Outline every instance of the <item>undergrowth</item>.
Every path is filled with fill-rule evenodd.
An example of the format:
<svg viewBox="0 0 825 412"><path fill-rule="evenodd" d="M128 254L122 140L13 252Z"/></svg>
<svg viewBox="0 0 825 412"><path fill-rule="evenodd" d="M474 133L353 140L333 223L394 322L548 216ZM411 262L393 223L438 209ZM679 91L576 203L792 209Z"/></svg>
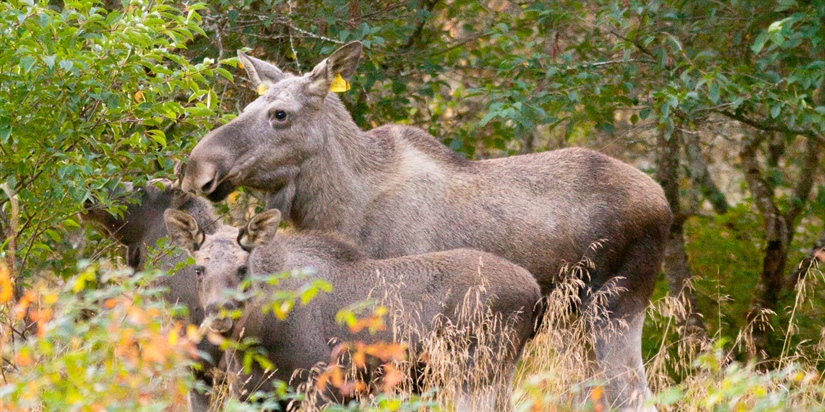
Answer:
<svg viewBox="0 0 825 412"><path fill-rule="evenodd" d="M3 330L0 349L3 358L0 409L9 411L96 410L187 410L186 395L194 381L188 369L197 353L195 345L202 338L194 327L187 327L169 315L169 306L158 297L161 291L146 281L157 273L135 274L83 263L74 278L59 285L42 285L26 292L19 302L10 302L6 269L0 265L0 299L5 300L0 314ZM796 317L806 306L811 292L823 286L823 273L815 269L798 285L796 302L783 333L787 343L780 358L767 362L738 362L733 355L748 345L747 328L733 341L716 336L704 341L680 336L677 321L681 299L669 297L657 300L648 308L649 321L666 330L656 352L648 355L646 368L656 407L661 411L780 411L825 409L825 385L821 373L825 348L825 329L819 341L796 342L793 338ZM515 377L512 404L516 411L610 411L604 402L597 375L593 378L586 315L576 316L567 309L581 281L572 275L569 282L563 283L551 301L542 332L527 345ZM452 410L450 389L435 388L421 395L412 395L396 376L393 381L376 391L360 397L361 401L329 406L330 411L393 411ZM277 405L271 393L262 396L269 399L257 404L245 404L228 398L224 387L218 386L215 394L221 410L254 410ZM350 325L367 328L383 322L385 311L365 317L341 316ZM439 381L450 382L450 362L438 367ZM375 351L353 342L345 348L375 355ZM379 357L386 366L394 363L397 357ZM304 395L294 393L288 397L300 400ZM284 384L280 396L291 393ZM396 353L399 347L385 346Z"/></svg>

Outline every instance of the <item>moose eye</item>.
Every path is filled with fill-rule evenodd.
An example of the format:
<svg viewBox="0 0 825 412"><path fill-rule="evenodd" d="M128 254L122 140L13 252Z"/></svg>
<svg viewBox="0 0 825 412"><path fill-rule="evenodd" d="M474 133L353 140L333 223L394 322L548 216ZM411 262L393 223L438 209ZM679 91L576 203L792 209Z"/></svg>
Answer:
<svg viewBox="0 0 825 412"><path fill-rule="evenodd" d="M246 277L247 273L247 265L246 267L245 265L238 268L237 273L238 277L242 279Z"/></svg>
<svg viewBox="0 0 825 412"><path fill-rule="evenodd" d="M275 119L282 122L286 120L287 116L287 114L285 111L281 110L277 110L276 112L275 110L274 117Z"/></svg>
<svg viewBox="0 0 825 412"><path fill-rule="evenodd" d="M194 270L197 282L198 281L202 281L204 273L204 269L201 267L196 267Z"/></svg>

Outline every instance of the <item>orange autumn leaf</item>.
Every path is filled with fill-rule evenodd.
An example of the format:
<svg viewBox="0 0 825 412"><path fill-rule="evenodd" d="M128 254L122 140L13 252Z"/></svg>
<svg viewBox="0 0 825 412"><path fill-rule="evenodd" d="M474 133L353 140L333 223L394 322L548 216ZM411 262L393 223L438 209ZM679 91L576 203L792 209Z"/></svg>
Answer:
<svg viewBox="0 0 825 412"><path fill-rule="evenodd" d="M147 361L160 364L165 363L167 357L169 353L169 347L167 344L167 339L160 335L156 335L145 345L141 349L142 358Z"/></svg>
<svg viewBox="0 0 825 412"><path fill-rule="evenodd" d="M13 293L10 271L4 262L0 262L0 305L8 302L12 299Z"/></svg>
<svg viewBox="0 0 825 412"><path fill-rule="evenodd" d="M405 380L405 374L399 370L391 364L386 364L382 366L384 371L383 384L383 390L387 392L391 391L394 387L401 383Z"/></svg>
<svg viewBox="0 0 825 412"><path fill-rule="evenodd" d="M366 366L366 355L363 351L359 351L354 354L352 358L354 365L358 368L365 368Z"/></svg>
<svg viewBox="0 0 825 412"><path fill-rule="evenodd" d="M33 365L34 361L32 357L28 351L21 351L16 354L15 358L15 362L18 367L27 367Z"/></svg>

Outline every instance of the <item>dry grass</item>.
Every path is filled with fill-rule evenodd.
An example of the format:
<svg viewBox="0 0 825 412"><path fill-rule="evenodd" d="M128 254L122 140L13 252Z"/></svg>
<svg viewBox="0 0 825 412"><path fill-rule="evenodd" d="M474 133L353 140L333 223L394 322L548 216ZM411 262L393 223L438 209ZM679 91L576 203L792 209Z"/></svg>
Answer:
<svg viewBox="0 0 825 412"><path fill-rule="evenodd" d="M455 410L455 400L466 377L477 386L471 395L482 400L482 387L492 383L500 396L512 393L511 404L517 410L603 410L597 380L592 375L595 367L591 350L591 333L598 318L610 315L597 306L577 315L570 308L581 304L578 293L592 265L586 259L566 269L558 288L551 294L541 333L525 347L521 363L515 372L512 390L503 383L508 373L501 373L496 383L487 380L490 369L500 365L513 344L499 340L509 323L479 308L484 286L466 293L464 309L455 324L444 319L432 333L421 333L420 310L393 298L392 288L404 285L385 285L374 290L379 302L390 308L391 326L396 339L420 342L428 364L421 378L425 386L438 388L428 406L438 405L441 410ZM817 367L822 364L822 354L825 347L825 329L819 342L796 347L792 345L795 316L786 329L784 355L776 361L777 371L765 373L755 366L732 362L734 352L748 350L749 330L742 330L736 340L728 345L717 341L671 333L679 330L678 320L685 317L685 301L681 296L663 298L651 303L647 315L663 328L657 351L650 356L646 365L649 383L660 411L763 410L808 410L825 409L825 392ZM814 271L799 285L794 312L807 303L813 291L823 283L822 271ZM372 392L360 396L363 410L385 410L381 402L385 397ZM409 400L412 383L409 379L394 388L390 396ZM312 384L301 387L312 393ZM400 370L407 364L398 364Z"/></svg>
<svg viewBox="0 0 825 412"><path fill-rule="evenodd" d="M526 346L511 389L506 383L510 372L502 368L512 351L512 342L502 340L514 321L490 314L481 303L486 292L484 284L464 295L464 304L454 323L442 317L433 331L423 328L415 304L398 300L396 290L404 285L382 285L374 290L373 299L389 309L387 324L396 339L419 343L427 363L419 378L424 385L438 389L423 402L410 395L413 383L409 377L385 394L375 388L386 389L379 372L377 380L366 383L374 391L357 393L363 404L359 410L390 410L388 399L403 400L407 411L437 407L443 410L455 410L455 400L466 380L471 383L472 398L483 399L491 386L499 396L512 396L511 402L516 410L605 410L599 399L598 381L591 378L594 368L589 331L602 313L597 308L577 315L569 307L580 305L578 293L591 266L585 260L567 268L558 288L552 293L541 333ZM660 411L768 410L825 410L825 387L820 371L825 363L825 327L818 340L800 342L795 337L798 323L812 303L812 297L825 283L825 275L813 267L808 276L799 283L787 323L781 329L784 344L781 357L768 364L743 364L732 361L737 353L747 353L751 341L748 329L741 331L735 340L726 343L716 335L705 341L680 334L678 319L684 318L685 306L682 297L666 297L653 302L648 310L649 321L657 325L660 336L656 351L648 356L646 367L649 382ZM6 340L4 376L6 383L18 385L17 400L26 393L17 378L39 373L31 367L44 367L52 361L44 356L36 357L38 364L25 366L18 364L20 348ZM216 410L260 410L260 406L244 404L229 400L228 385L220 385L215 389ZM177 371L170 380L154 368L147 381L161 392L178 387L183 383ZM51 357L65 359L75 342L71 341ZM298 385L312 399L315 384ZM26 405L37 405L38 395L25 395ZM351 376L358 371L351 361L343 361ZM177 400L165 410L181 410L179 394ZM7 392L0 401L15 410ZM320 364L312 376L322 374L326 367ZM495 380L489 380L491 370L500 371ZM406 364L396 362L394 366L403 371ZM224 382L231 382L236 376L223 376ZM61 296L53 305L57 309L63 301ZM313 406L305 404L305 410L315 410ZM337 410L354 410L341 405ZM39 343L29 343L30 348L38 347ZM98 358L87 356L90 362Z"/></svg>

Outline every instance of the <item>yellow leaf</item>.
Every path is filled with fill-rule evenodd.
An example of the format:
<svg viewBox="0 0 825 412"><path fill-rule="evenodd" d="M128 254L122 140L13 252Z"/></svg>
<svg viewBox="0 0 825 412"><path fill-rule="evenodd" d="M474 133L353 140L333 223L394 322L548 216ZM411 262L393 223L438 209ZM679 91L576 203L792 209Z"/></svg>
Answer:
<svg viewBox="0 0 825 412"><path fill-rule="evenodd" d="M145 101L144 93L143 90L137 90L139 91L135 92L134 97L135 102L140 103Z"/></svg>
<svg viewBox="0 0 825 412"><path fill-rule="evenodd" d="M173 347L177 345L179 340L180 332L182 328L182 324L176 324L172 329L169 334L168 339L169 337L169 345Z"/></svg>
<svg viewBox="0 0 825 412"><path fill-rule="evenodd" d="M199 331L197 326L192 324L188 324L186 330L186 335L189 340L195 343L199 343L201 341L202 337Z"/></svg>
<svg viewBox="0 0 825 412"><path fill-rule="evenodd" d="M603 388L600 386L596 386L593 390L590 396L592 401L596 401L602 398L603 392Z"/></svg>
<svg viewBox="0 0 825 412"><path fill-rule="evenodd" d="M8 268L4 262L0 262L0 304L2 304L10 301L12 297L12 284L10 276L10 272Z"/></svg>
<svg viewBox="0 0 825 412"><path fill-rule="evenodd" d="M263 95L267 92L269 87L265 84L259 84L257 87L257 92L259 95Z"/></svg>
<svg viewBox="0 0 825 412"><path fill-rule="evenodd" d="M350 86L349 82L344 79L340 74L336 74L333 80L330 85L330 91L338 93L343 92L350 90Z"/></svg>
<svg viewBox="0 0 825 412"><path fill-rule="evenodd" d="M242 69L246 69L245 68L242 62L239 61L238 63L238 67Z"/></svg>
<svg viewBox="0 0 825 412"><path fill-rule="evenodd" d="M273 305L273 311L276 317L280 320L286 319L288 315L291 311L293 307L293 302L289 301L285 301L278 305Z"/></svg>
<svg viewBox="0 0 825 412"><path fill-rule="evenodd" d="M43 302L48 305L51 305L57 302L58 298L57 294L52 293L48 293L43 296Z"/></svg>
<svg viewBox="0 0 825 412"><path fill-rule="evenodd" d="M31 366L34 362L29 349L23 348L17 353L15 357L15 361L18 367L24 367Z"/></svg>

